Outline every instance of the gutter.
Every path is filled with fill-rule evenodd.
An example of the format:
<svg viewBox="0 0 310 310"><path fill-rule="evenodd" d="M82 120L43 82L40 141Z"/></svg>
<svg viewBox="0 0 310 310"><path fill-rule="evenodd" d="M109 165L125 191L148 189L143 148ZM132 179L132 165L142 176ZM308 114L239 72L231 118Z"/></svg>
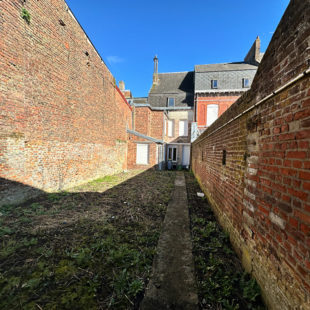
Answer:
<svg viewBox="0 0 310 310"><path fill-rule="evenodd" d="M151 109L151 110L166 111L173 110L171 111L176 110L191 110L194 108L192 107L173 107L175 108L167 107L153 107L149 104L134 104L133 102L132 106L137 107L147 107Z"/></svg>
<svg viewBox="0 0 310 310"><path fill-rule="evenodd" d="M164 141L162 140L156 139L149 136L145 135L133 130L127 129L127 133L129 133L134 135L145 139L151 141L155 143L164 144Z"/></svg>

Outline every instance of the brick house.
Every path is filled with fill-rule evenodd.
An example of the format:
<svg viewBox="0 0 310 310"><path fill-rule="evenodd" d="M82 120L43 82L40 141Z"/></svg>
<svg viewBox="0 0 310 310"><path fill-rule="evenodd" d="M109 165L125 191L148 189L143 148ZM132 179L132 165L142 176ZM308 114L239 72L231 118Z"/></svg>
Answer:
<svg viewBox="0 0 310 310"><path fill-rule="evenodd" d="M161 110L165 115L163 127L164 152L163 157L165 162L170 164L174 167L180 166L187 167L189 166L190 158L190 149L191 123L194 118L194 98L193 94L194 86L194 74L192 71L168 73L158 73L158 59L155 55L154 62L154 66L153 83L148 98L148 103L152 109Z"/></svg>
<svg viewBox="0 0 310 310"><path fill-rule="evenodd" d="M128 168L149 168L155 166L161 169L166 168L169 162L174 169L180 166L188 167L190 163L190 143L194 140L223 113L245 92L249 89L263 54L260 53L260 40L258 36L243 62L202 65L195 65L195 71L158 73L158 57L154 57L154 69L152 86L147 97L134 98L129 90L125 90L125 85L122 80L119 86L126 98L133 108L132 119L132 130L128 130L129 136L128 161Z"/></svg>
<svg viewBox="0 0 310 310"><path fill-rule="evenodd" d="M194 87L193 76L193 72L158 73L158 60L156 56L154 59L154 66L153 83L148 97L132 98L127 99L133 108L133 129L127 131L129 135L128 162L128 168L149 168L155 166L160 169L164 169L169 161L174 169L179 166L188 167L190 162L190 135L191 123L194 117L193 102L193 91ZM121 88L124 86L122 81Z"/></svg>
<svg viewBox="0 0 310 310"><path fill-rule="evenodd" d="M221 115L245 92L250 88L258 67L263 55L260 51L260 40L258 36L257 38L249 51L243 62L200 65L195 65L195 81L194 85L195 101L195 122L193 128L193 140L199 135L217 119Z"/></svg>

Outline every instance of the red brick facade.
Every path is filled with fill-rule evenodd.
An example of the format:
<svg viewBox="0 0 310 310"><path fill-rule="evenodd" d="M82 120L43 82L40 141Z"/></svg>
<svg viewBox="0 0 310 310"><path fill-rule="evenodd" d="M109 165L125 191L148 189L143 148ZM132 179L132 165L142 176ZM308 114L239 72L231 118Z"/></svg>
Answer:
<svg viewBox="0 0 310 310"><path fill-rule="evenodd" d="M215 105L213 104L218 105L218 116L219 118L240 96L208 96L196 95L196 107L197 111L196 118L198 127L201 128L206 127L207 121L207 106L210 104Z"/></svg>
<svg viewBox="0 0 310 310"><path fill-rule="evenodd" d="M29 23L21 18L22 5L23 1L13 1L5 0L0 2L0 103L1 107L0 118L1 127L0 146L0 171L2 180L11 180L44 190L59 190L106 174L110 174L126 168L127 141L126 125L131 126L131 109L115 86L114 78L66 5L63 0L28 1L23 4L32 17ZM8 196L7 189L3 189L1 196Z"/></svg>
<svg viewBox="0 0 310 310"><path fill-rule="evenodd" d="M160 150L158 148L160 144L156 144L156 143L133 134L129 134L128 147L128 169L147 169L156 166L158 163L158 158ZM154 111L149 107L145 107L134 107L134 130L139 133L158 140L163 140L164 118L164 111ZM137 143L147 143L149 146L148 165L140 165L136 163L137 155L136 153L137 149Z"/></svg>
<svg viewBox="0 0 310 310"><path fill-rule="evenodd" d="M275 94L272 93L309 68L309 25L306 16L310 16L310 1L293 0L285 13L260 65L250 91L244 95L195 141L192 148L192 168L210 201L221 223L230 234L231 239L247 270L252 272L262 287L264 297L270 309L310 309L310 85L309 73ZM271 95L260 103L267 95Z"/></svg>

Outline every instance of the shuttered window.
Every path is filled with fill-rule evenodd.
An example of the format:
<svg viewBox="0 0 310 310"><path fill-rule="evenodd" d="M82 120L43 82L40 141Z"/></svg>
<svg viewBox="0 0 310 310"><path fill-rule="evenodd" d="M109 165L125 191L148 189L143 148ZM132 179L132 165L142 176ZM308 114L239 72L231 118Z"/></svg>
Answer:
<svg viewBox="0 0 310 310"><path fill-rule="evenodd" d="M136 163L138 164L142 164L146 165L148 164L149 150L149 145L147 144L137 144Z"/></svg>
<svg viewBox="0 0 310 310"><path fill-rule="evenodd" d="M186 120L180 120L179 123L179 136L188 136L188 121Z"/></svg>
<svg viewBox="0 0 310 310"><path fill-rule="evenodd" d="M214 104L211 104L207 106L207 121L206 125L209 126L218 118L218 105Z"/></svg>
<svg viewBox="0 0 310 310"><path fill-rule="evenodd" d="M173 126L174 128L173 124L174 125L172 120L168 120L168 135L169 137L173 137L174 134L173 133L174 129Z"/></svg>

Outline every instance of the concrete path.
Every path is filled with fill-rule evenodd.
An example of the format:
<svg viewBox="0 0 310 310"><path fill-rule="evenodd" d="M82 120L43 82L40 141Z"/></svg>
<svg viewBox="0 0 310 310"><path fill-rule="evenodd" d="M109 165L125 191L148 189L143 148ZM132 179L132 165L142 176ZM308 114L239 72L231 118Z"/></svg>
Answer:
<svg viewBox="0 0 310 310"><path fill-rule="evenodd" d="M167 212L165 217L163 231L159 239L156 256L153 265L153 273L140 309L145 310L178 309L198 309L198 299L196 290L192 252L192 247L190 233L188 207L185 179L183 172L177 172L175 183L175 187L172 198L168 206Z"/></svg>

